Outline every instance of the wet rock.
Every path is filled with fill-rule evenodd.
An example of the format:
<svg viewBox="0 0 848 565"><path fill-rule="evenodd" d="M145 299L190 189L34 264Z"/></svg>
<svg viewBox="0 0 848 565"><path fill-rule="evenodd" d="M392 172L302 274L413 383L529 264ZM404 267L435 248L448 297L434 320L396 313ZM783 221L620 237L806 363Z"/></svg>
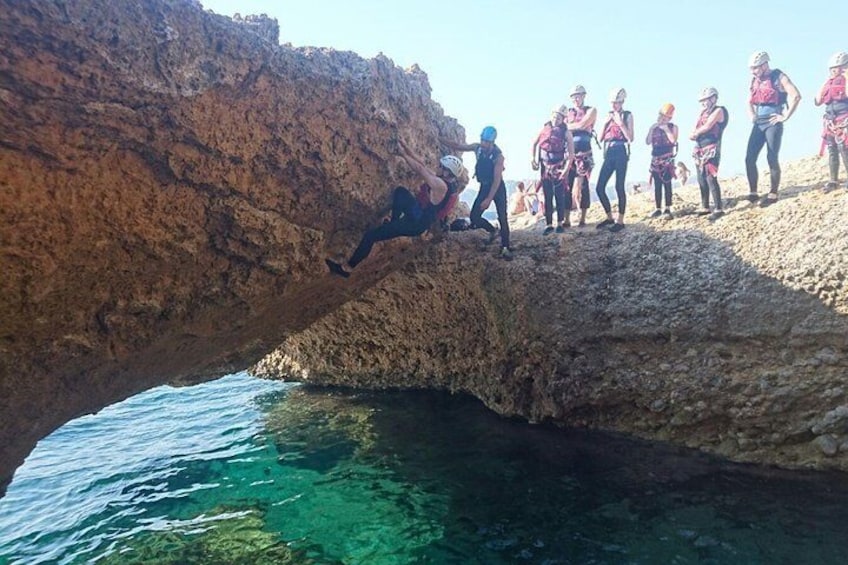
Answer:
<svg viewBox="0 0 848 565"><path fill-rule="evenodd" d="M837 440L834 436L828 434L817 437L813 442L816 448L827 457L832 457L836 456L839 450L839 444Z"/></svg>

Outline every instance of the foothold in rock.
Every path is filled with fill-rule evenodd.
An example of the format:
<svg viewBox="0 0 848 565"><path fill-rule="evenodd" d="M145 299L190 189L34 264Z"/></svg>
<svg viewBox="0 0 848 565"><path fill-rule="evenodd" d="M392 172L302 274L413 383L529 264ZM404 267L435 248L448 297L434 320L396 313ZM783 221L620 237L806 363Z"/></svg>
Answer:
<svg viewBox="0 0 848 565"><path fill-rule="evenodd" d="M835 437L829 434L817 437L812 443L827 457L833 457L839 452L839 445Z"/></svg>

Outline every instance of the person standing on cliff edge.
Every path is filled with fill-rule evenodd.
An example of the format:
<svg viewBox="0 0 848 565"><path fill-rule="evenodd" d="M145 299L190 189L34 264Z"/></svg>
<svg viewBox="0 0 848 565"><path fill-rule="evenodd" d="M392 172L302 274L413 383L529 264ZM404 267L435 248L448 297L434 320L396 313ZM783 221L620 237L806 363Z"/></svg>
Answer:
<svg viewBox="0 0 848 565"><path fill-rule="evenodd" d="M750 58L749 66L753 76L751 82L748 112L753 125L748 143L745 162L750 192L748 198L751 203L758 201L758 178L757 159L764 145L767 147L767 159L770 171L770 191L760 201L760 206L765 207L777 201L781 172L778 159L784 127L783 123L789 119L795 111L801 99L800 93L787 75L778 69L770 69L769 65L770 57L766 51L755 52Z"/></svg>
<svg viewBox="0 0 848 565"><path fill-rule="evenodd" d="M475 176L480 184L480 189L471 209L470 217L472 228L483 228L490 234L487 243L491 243L498 237L498 230L483 217L483 213L494 200L496 207L500 230L501 247L500 257L506 260L511 260L513 256L509 245L510 239L507 211L507 197L505 183L503 179L504 163L504 156L500 148L494 143L497 136L497 130L492 126L487 126L482 130L479 143L460 143L440 138L441 143L452 150L459 151L474 151L476 158Z"/></svg>
<svg viewBox="0 0 848 565"><path fill-rule="evenodd" d="M826 145L829 155L829 166L830 180L825 186L826 191L837 188L839 181L839 162L840 156L848 174L848 88L846 88L848 67L848 52L837 52L828 60L829 78L823 85L814 101L816 106L825 105L824 128L822 135L822 155Z"/></svg>
<svg viewBox="0 0 848 565"><path fill-rule="evenodd" d="M444 220L458 201L458 194L468 182L467 172L460 158L453 155L446 155L441 158L438 171L432 171L400 140L399 145L399 156L423 179L417 197L404 187L399 186L394 189L390 217L380 226L366 232L356 249L347 262L347 269L341 263L325 258L325 263L332 274L346 278L350 276L350 269L354 268L369 255L375 243L403 236L414 237L422 234L432 226L434 222Z"/></svg>

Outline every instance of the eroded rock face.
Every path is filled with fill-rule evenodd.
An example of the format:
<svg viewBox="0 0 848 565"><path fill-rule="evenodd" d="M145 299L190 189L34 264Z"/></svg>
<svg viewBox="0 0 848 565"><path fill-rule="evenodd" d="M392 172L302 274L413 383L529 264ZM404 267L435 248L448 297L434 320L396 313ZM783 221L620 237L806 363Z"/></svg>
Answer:
<svg viewBox="0 0 848 565"><path fill-rule="evenodd" d="M37 440L68 420L160 383L177 380L191 381L247 367L273 348L291 331L302 329L349 298L345 294L327 298L323 258L373 222L392 185L411 182L410 171L392 154L399 135L435 164L438 135L464 139L464 131L431 100L427 77L418 67L403 71L383 56L368 61L349 52L279 47L277 22L260 17L234 20L208 13L192 0L147 0L143 2L0 0L0 323L0 489Z"/></svg>
<svg viewBox="0 0 848 565"><path fill-rule="evenodd" d="M846 193L823 194L818 188L826 178L825 163L810 159L785 167L783 199L765 210L742 203L748 188L741 178L724 183L728 215L714 223L695 215L699 198L695 188L678 191L675 220L632 222L622 234L602 233L591 226L557 238L541 236L541 225L514 233L516 259L508 264L479 249L481 233L452 234L446 242L406 256L406 266L367 290L369 269L384 269L379 257L344 283L364 293L306 330L293 335L253 370L262 376L362 387L425 387L471 392L501 414L612 430L693 447L741 461L848 470L848 220L845 216ZM642 194L628 200L629 218L645 218L653 209L652 195Z"/></svg>

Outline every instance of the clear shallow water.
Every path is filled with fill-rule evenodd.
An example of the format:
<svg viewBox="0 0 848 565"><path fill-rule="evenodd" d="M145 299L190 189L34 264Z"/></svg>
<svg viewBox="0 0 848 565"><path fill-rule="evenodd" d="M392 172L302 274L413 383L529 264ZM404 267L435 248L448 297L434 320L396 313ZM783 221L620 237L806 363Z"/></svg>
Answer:
<svg viewBox="0 0 848 565"><path fill-rule="evenodd" d="M235 375L194 387L156 389L68 424L41 442L17 474L0 506L0 563L296 563L300 564L499 563L848 563L848 476L789 473L726 465L701 455L595 433L569 432L500 419L471 399L432 393L355 393L309 389Z"/></svg>

